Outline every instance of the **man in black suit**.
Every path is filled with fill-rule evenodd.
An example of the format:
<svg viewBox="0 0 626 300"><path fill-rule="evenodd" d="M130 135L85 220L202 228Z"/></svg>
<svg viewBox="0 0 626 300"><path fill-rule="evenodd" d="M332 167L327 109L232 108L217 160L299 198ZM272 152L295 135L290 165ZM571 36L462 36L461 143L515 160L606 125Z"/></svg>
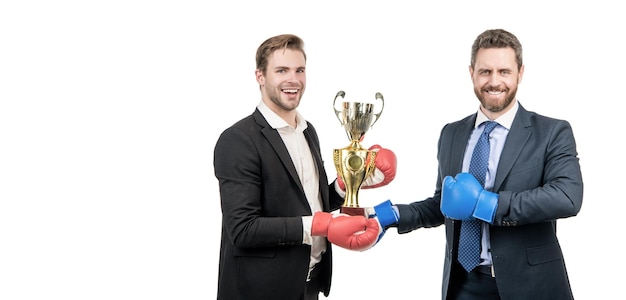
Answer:
<svg viewBox="0 0 626 300"><path fill-rule="evenodd" d="M573 299L563 256L556 233L557 219L575 216L580 211L583 197L583 182L572 128L567 121L550 118L526 110L516 99L516 92L524 72L521 43L513 34L501 29L483 31L474 41L469 69L474 86L474 92L480 102L479 111L459 121L445 125L441 132L438 145L438 175L434 195L424 200L402 205L392 205L389 200L373 208L376 216L394 216L380 222L383 228L396 227L400 234L424 227L433 227L445 224L446 248L441 299L521 299ZM461 266L459 255L460 241L464 225L477 222L475 264ZM486 133L488 160L486 175L478 176L470 168L474 148L489 121L495 121L494 128L490 133Z"/></svg>
<svg viewBox="0 0 626 300"><path fill-rule="evenodd" d="M352 216L328 213L338 209L344 201L345 192L335 180L329 184L321 154L318 136L314 128L297 110L306 85L306 57L301 39L295 35L285 34L266 39L257 50L255 75L263 98L253 113L225 130L218 139L214 152L214 170L219 183L222 212L222 226L217 298L223 300L265 300L269 299L304 300L318 299L320 291L327 296L330 290L332 260L330 243L352 250L364 250L373 245L380 233L377 222L364 216ZM369 149L377 151L374 174L363 182L363 188L385 186L395 177L396 159L392 151L377 146Z"/></svg>

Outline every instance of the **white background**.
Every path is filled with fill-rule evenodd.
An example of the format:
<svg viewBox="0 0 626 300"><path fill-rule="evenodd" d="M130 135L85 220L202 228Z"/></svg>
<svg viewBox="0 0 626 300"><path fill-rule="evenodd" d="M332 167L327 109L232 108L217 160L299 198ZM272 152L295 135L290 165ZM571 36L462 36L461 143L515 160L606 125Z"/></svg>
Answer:
<svg viewBox="0 0 626 300"><path fill-rule="evenodd" d="M468 70L471 43L484 29L503 28L515 33L524 45L526 72L517 96L527 109L572 122L585 182L584 204L578 216L558 221L558 232L576 299L611 299L622 293L624 261L617 258L623 251L622 221L625 207L621 174L624 169L622 115L625 59L622 5L614 1L544 1L540 2L472 1L419 2L379 1L251 1L64 1L4 1L0 6L0 299L215 299L221 215L217 182L212 171L213 147L221 130L251 113L261 97L254 76L256 48L266 37L292 32L304 38L308 59L308 86L299 111L313 123L319 132L329 174L333 174L332 149L347 146L347 138L332 110L332 100L339 89L360 100L372 99L375 92L384 93L386 104L379 122L371 129L363 143L367 146L378 143L395 151L398 161L397 179L385 188L360 192L361 206L371 206L387 199L404 204L431 196L436 178L436 143L442 125L469 115L477 109ZM353 252L335 247L334 281L329 299L439 299L444 249L443 226L400 235L392 228L378 246L366 252Z"/></svg>

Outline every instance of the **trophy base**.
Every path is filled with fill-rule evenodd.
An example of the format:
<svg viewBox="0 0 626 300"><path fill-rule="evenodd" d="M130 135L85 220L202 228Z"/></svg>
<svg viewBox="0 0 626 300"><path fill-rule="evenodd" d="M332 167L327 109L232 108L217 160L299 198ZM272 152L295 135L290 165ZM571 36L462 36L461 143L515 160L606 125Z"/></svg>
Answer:
<svg viewBox="0 0 626 300"><path fill-rule="evenodd" d="M365 213L365 209L361 207L354 207L342 206L340 209L340 213L341 213L353 216L363 216L367 217Z"/></svg>

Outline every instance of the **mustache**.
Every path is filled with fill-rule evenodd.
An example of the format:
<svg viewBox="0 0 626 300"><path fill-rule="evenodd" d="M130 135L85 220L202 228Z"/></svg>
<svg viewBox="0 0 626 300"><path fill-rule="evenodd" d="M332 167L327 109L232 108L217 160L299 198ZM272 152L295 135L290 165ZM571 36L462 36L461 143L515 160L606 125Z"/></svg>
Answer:
<svg viewBox="0 0 626 300"><path fill-rule="evenodd" d="M507 88L500 86L493 86L489 85L491 86L486 86L482 89L491 92L503 92L508 90Z"/></svg>

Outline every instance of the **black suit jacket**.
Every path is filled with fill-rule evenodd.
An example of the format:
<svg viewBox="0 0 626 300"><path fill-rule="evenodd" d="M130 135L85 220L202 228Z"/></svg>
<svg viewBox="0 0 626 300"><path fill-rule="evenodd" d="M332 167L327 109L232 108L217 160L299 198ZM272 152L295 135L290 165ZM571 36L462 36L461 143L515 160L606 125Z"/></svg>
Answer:
<svg viewBox="0 0 626 300"><path fill-rule="evenodd" d="M581 208L583 196L583 183L575 141L570 124L566 121L549 118L526 110L520 105L507 137L498 166L493 191L499 194L498 206L493 224L490 228L491 251L498 289L502 299L552 299L573 299L562 252L556 234L556 220L577 215ZM445 300L451 280L452 265L456 258L460 228L460 222L445 218L440 211L441 187L444 176L454 176L461 171L464 153L476 119L476 113L459 121L448 124L442 129L438 145L438 173L436 189L433 197L406 205L398 205L400 214L398 233L405 233L421 227L432 227L446 224L446 248L442 294Z"/></svg>
<svg viewBox="0 0 626 300"><path fill-rule="evenodd" d="M222 212L222 226L218 284L218 299L226 300L275 299L299 299L303 291L308 272L311 246L303 244L303 229L301 217L312 214L302 186L287 149L277 131L271 128L260 112L256 109L253 114L243 119L224 131L217 141L214 152L214 170L219 183ZM313 125L309 123L304 133L317 167L324 212L339 209L344 199L334 191L333 183L328 184L320 149L318 137ZM328 242L327 250L318 266L321 270L322 290L326 296L330 290L331 274L331 246Z"/></svg>

